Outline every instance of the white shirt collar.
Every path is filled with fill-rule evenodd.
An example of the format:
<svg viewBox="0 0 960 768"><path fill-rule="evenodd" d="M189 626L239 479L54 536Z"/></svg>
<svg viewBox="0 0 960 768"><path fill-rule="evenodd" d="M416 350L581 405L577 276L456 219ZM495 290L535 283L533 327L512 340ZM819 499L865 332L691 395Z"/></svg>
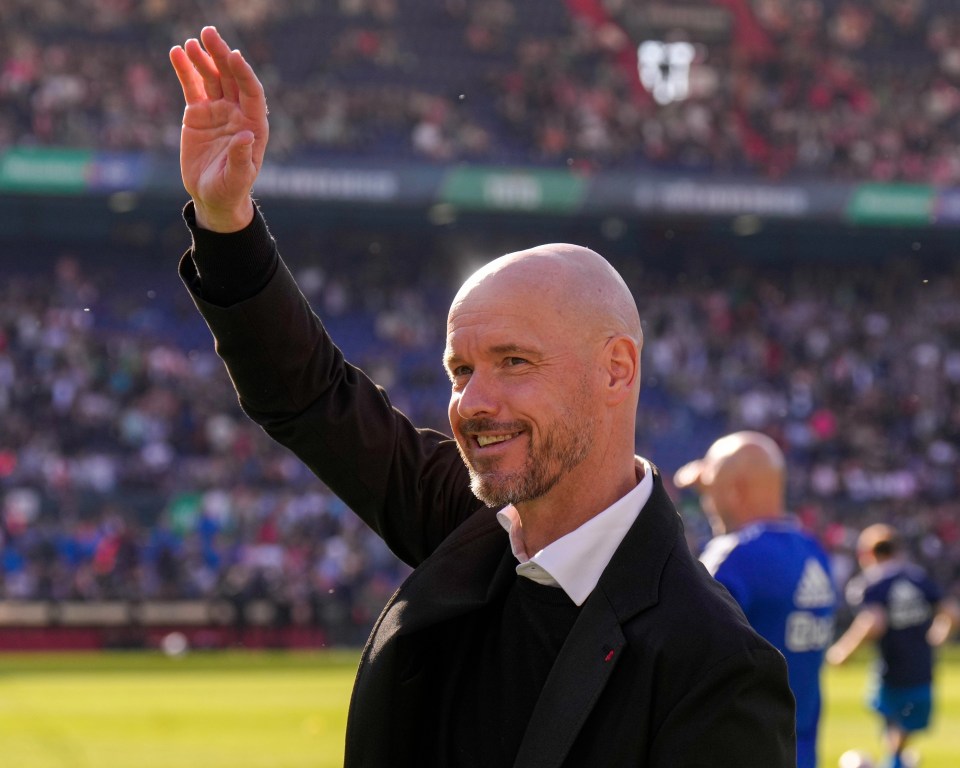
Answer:
<svg viewBox="0 0 960 768"><path fill-rule="evenodd" d="M497 513L498 520L510 536L511 548L519 563L516 569L517 574L541 584L561 587L574 603L580 607L596 586L603 572L628 531L649 499L653 488L653 473L650 464L643 458L637 457L638 468L643 467L643 477L633 490L576 529L548 545L530 557L523 547L519 514L511 504Z"/></svg>

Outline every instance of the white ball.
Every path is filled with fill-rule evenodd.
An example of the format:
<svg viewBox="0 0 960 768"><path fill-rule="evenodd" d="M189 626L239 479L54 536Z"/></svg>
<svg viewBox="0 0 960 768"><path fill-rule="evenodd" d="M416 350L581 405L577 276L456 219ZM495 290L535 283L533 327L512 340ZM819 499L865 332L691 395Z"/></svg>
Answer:
<svg viewBox="0 0 960 768"><path fill-rule="evenodd" d="M161 649L166 656L173 657L178 657L186 654L189 649L189 643L187 637L181 632L171 632L162 638L161 643Z"/></svg>
<svg viewBox="0 0 960 768"><path fill-rule="evenodd" d="M841 755L838 764L839 768L874 768L874 763L869 755L859 750L848 750Z"/></svg>

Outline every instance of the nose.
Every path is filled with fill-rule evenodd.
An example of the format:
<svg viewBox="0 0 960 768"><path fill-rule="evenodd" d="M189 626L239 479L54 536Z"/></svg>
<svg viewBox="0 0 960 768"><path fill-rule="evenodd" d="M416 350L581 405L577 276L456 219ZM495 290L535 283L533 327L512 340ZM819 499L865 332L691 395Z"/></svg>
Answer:
<svg viewBox="0 0 960 768"><path fill-rule="evenodd" d="M497 386L489 376L474 371L464 386L457 392L453 394L451 402L451 417L454 412L461 419L468 419L483 416L489 417L495 415L500 410L500 400Z"/></svg>

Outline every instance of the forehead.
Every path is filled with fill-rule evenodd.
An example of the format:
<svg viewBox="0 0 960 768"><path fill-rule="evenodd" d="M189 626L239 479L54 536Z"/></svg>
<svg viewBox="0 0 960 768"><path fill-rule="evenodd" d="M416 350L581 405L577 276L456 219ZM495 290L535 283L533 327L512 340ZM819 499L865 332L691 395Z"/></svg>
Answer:
<svg viewBox="0 0 960 768"><path fill-rule="evenodd" d="M461 354L460 348L468 344L473 348L472 354L485 347L494 348L512 344L528 349L547 351L565 349L585 338L593 324L584 309L584 302L578 298L575 281L561 260L538 255L520 258L504 257L474 274L462 287L455 298L448 314L447 333L447 353Z"/></svg>
<svg viewBox="0 0 960 768"><path fill-rule="evenodd" d="M564 339L564 334L557 332L562 320L540 297L532 296L521 299L516 296L484 296L471 294L455 302L448 315L447 330L447 350L456 353L465 352L468 345L478 351L483 349L511 345L528 348L540 348L558 343Z"/></svg>

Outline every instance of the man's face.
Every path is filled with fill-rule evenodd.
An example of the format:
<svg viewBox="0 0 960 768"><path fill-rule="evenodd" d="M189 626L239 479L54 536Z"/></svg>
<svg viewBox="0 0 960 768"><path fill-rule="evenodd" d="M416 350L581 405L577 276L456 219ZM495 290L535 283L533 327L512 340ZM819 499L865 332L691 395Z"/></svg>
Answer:
<svg viewBox="0 0 960 768"><path fill-rule="evenodd" d="M454 436L471 476L471 487L476 496L489 506L499 507L543 497L586 458L594 442L597 407L589 363L593 350L584 346L579 328L539 296L481 286L454 305L449 318L445 362L452 384L449 417Z"/></svg>

